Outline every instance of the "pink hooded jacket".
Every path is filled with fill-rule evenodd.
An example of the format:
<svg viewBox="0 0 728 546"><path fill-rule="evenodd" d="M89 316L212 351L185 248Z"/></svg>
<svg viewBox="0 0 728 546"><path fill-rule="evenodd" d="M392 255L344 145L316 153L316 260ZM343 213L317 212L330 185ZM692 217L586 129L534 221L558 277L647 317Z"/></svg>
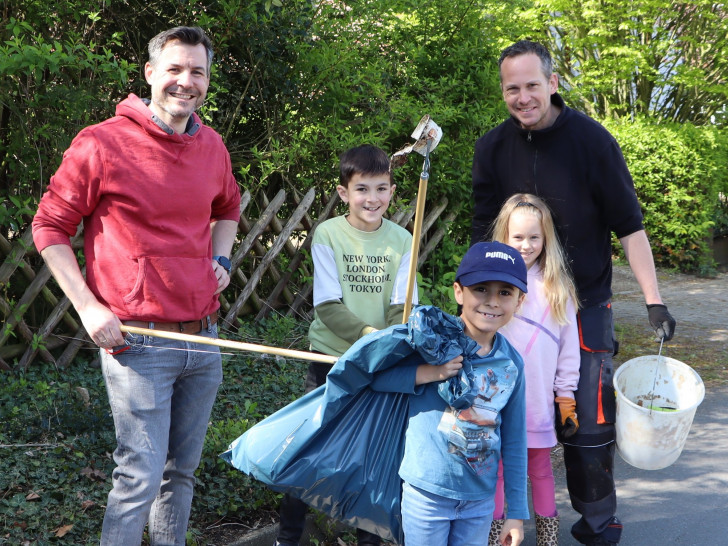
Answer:
<svg viewBox="0 0 728 546"><path fill-rule="evenodd" d="M537 263L528 270L528 293L521 308L507 324L499 330L522 356L525 365L526 395L527 442L529 448L553 447L557 442L554 426L554 396L572 396L578 385L580 361L580 350L575 305L570 301L567 308L568 324L559 325L554 318L544 292L542 271Z"/></svg>

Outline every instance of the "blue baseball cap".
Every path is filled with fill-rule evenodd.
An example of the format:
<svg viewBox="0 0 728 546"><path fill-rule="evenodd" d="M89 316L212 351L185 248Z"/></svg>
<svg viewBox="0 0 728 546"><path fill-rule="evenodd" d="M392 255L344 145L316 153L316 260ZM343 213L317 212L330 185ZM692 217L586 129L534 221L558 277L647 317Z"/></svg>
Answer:
<svg viewBox="0 0 728 546"><path fill-rule="evenodd" d="M470 286L489 281L501 281L512 285L527 293L527 269L524 261L520 254L513 248L500 242L479 242L470 247L463 258L457 271L455 280L464 286Z"/></svg>

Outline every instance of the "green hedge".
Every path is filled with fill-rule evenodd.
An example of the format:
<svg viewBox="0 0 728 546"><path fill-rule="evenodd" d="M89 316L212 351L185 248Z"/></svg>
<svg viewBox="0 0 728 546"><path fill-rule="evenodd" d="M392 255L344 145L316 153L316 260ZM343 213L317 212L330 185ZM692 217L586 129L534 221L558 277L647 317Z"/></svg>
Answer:
<svg viewBox="0 0 728 546"><path fill-rule="evenodd" d="M171 3L166 0L150 0L141 12L136 2L121 0L100 4L87 0L70 0L51 10L41 0L7 0L7 17L0 28L0 176L0 227L8 239L28 225L37 202L72 138L82 127L112 116L117 102L130 91L148 97L143 71L148 40L160 30L178 24L198 24L207 30L217 47L211 85L201 117L224 136L240 184L254 193L260 188L270 195L282 187L304 191L314 186L329 194L337 182L337 155L353 145L372 142L391 153L411 142L410 134L422 115L428 112L444 131L444 137L433 158L429 194L431 201L447 196L452 203L466 206L453 233L467 233L470 214L470 167L474 140L506 115L498 89L496 61L500 47L492 37L502 35L509 25L498 12L503 8L495 1L461 3L372 0L365 3L312 3L308 0L242 2L229 0ZM408 201L414 198L422 162L419 155L397 172L398 196Z"/></svg>
<svg viewBox="0 0 728 546"><path fill-rule="evenodd" d="M708 244L720 220L724 205L719 196L728 194L728 137L725 132L711 126L698 127L687 124L656 124L648 120L639 119L633 122L605 122L605 126L612 132L620 144L632 174L645 217L645 226L651 242L656 262L660 265L686 271L709 272L714 265Z"/></svg>
<svg viewBox="0 0 728 546"><path fill-rule="evenodd" d="M314 186L329 194L335 185L337 156L349 146L373 142L391 153L412 141L409 136L420 117L428 112L443 129L444 138L432 158L428 202L445 198L461 211L450 228L450 240L460 245L467 244L471 214L470 173L474 141L508 115L500 97L496 61L504 40L518 34L517 22L504 4L491 0L464 3L373 0L363 3L312 3L308 0L240 2L236 0L177 2L149 0L144 11L130 0L99 3L88 0L70 0L51 7L41 0L8 0L0 37L0 230L10 240L28 225L37 202L64 150L81 127L113 115L116 103L129 92L149 95L142 73L147 41L161 29L178 24L199 24L209 32L216 46L216 58L207 102L200 115L222 134L231 152L236 176L244 188L271 194L280 188L304 190ZM705 239L716 214L718 190L725 191L725 140L716 129L651 124L640 120L624 125L609 123L625 151L646 210L648 228L660 263L685 269L700 268L707 263ZM406 202L414 199L422 161L418 155L395 174L398 197ZM449 266L446 247L432 255L430 275Z"/></svg>

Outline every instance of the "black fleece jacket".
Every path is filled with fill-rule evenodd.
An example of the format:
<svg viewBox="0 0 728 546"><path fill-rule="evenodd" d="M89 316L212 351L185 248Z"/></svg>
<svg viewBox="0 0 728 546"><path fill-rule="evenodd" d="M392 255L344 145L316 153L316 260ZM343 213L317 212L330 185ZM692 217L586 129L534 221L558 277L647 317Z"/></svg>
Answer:
<svg viewBox="0 0 728 546"><path fill-rule="evenodd" d="M544 199L551 208L558 233L571 267L582 306L588 307L608 300L611 296L611 232L620 238L643 229L642 214L632 179L620 148L613 136L597 122L582 113L567 107L559 94L553 94L550 101L562 110L553 125L547 129L530 131L522 129L515 118L510 118L479 139L475 145L472 175L474 206L471 244L486 238L503 202L514 193L532 193Z"/></svg>

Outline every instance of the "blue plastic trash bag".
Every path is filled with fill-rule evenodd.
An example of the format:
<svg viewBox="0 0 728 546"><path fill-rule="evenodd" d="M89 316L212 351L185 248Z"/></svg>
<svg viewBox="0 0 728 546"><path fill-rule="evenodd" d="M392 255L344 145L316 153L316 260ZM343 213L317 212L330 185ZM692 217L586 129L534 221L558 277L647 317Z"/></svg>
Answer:
<svg viewBox="0 0 728 546"><path fill-rule="evenodd" d="M408 394L376 392L369 388L374 373L399 364L422 362L441 365L462 353L465 357L461 373L440 385L440 394L450 404L460 407L467 402L472 376L468 357L476 352L479 346L464 334L461 320L430 305L414 309L407 324L393 326L361 338L339 359L329 373L325 384L258 423L232 443L222 457L236 468L267 484L272 489L290 494L333 518L397 543L403 543L401 523L401 481L397 472L403 456L408 407Z"/></svg>

